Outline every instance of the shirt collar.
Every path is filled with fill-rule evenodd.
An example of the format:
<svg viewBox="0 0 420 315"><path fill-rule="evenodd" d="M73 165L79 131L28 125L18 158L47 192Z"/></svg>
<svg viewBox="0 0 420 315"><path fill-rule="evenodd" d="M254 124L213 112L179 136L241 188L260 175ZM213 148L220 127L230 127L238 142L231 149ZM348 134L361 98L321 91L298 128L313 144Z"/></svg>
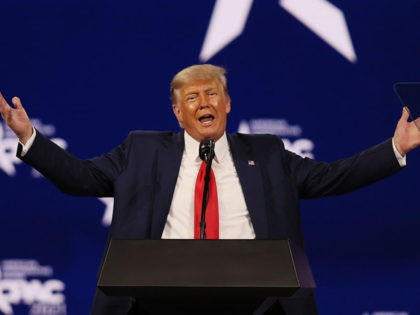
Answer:
<svg viewBox="0 0 420 315"><path fill-rule="evenodd" d="M199 142L193 138L185 131L184 133L185 151L186 155L189 159L193 161L200 162L199 151ZM224 160L229 150L229 148L226 133L224 133L220 139L216 141L215 146L215 156L214 161L221 164Z"/></svg>

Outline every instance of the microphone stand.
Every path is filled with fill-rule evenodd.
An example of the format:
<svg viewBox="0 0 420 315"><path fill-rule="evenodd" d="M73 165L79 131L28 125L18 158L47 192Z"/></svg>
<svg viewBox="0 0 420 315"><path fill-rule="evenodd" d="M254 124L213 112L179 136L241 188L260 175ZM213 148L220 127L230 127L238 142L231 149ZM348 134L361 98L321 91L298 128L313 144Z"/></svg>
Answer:
<svg viewBox="0 0 420 315"><path fill-rule="evenodd" d="M206 222L205 217L209 194L209 186L210 176L211 166L214 155L214 146L210 146L210 151L205 155L206 169L204 180L204 185L202 203L201 219L200 224L200 239L206 239Z"/></svg>

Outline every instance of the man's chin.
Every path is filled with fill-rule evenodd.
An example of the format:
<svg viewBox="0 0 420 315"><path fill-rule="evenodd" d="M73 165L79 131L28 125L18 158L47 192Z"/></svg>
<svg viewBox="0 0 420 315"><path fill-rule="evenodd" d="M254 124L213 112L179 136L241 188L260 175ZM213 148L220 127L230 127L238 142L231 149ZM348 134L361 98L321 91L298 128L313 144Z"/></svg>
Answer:
<svg viewBox="0 0 420 315"><path fill-rule="evenodd" d="M204 140L211 139L215 141L216 141L221 137L217 135L217 134L213 132L207 132L203 133L199 133L196 137L193 136L196 140L200 142Z"/></svg>
<svg viewBox="0 0 420 315"><path fill-rule="evenodd" d="M202 140L210 139L216 141L224 134L222 133L223 134L215 133L207 133L203 135Z"/></svg>
<svg viewBox="0 0 420 315"><path fill-rule="evenodd" d="M211 139L215 141L216 141L222 136L224 132L220 132L220 130L214 127L217 127L215 126L199 126L199 128L192 130L185 129L188 134L196 140L200 142L207 139Z"/></svg>

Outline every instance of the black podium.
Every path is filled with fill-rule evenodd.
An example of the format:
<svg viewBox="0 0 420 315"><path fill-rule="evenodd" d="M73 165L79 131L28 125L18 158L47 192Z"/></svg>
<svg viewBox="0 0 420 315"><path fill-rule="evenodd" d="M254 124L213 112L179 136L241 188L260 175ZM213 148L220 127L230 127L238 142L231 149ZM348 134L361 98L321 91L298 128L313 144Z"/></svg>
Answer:
<svg viewBox="0 0 420 315"><path fill-rule="evenodd" d="M105 294L115 296L135 296L140 306L151 314L261 314L279 297L292 297L303 296L312 292L315 285L306 256L302 250L287 240L111 240L101 269L98 286Z"/></svg>

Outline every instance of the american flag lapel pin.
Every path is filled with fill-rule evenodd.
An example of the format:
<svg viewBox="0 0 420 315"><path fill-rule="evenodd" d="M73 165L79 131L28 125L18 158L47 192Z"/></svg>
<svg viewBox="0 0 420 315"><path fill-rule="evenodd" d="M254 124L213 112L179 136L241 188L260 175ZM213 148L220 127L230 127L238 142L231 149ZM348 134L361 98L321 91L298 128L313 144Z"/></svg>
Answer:
<svg viewBox="0 0 420 315"><path fill-rule="evenodd" d="M255 161L253 160L248 160L248 166L255 166Z"/></svg>

